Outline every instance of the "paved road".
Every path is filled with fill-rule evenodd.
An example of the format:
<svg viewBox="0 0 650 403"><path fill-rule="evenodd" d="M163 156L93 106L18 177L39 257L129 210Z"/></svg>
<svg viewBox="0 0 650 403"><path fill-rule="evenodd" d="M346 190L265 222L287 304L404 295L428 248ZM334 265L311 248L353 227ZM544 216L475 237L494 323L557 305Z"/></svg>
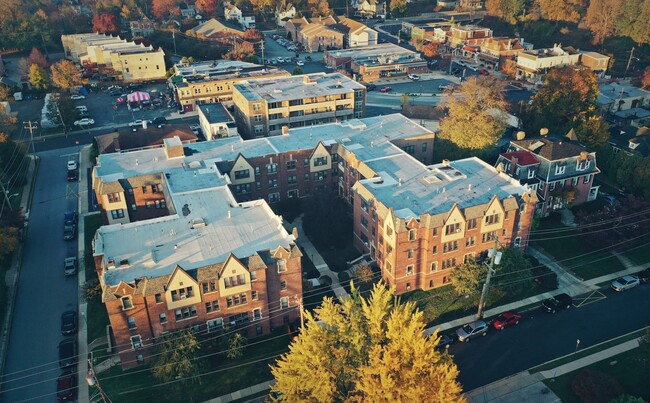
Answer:
<svg viewBox="0 0 650 403"><path fill-rule="evenodd" d="M451 346L450 350L460 370L459 381L463 384L464 390L471 390L551 360L574 352L576 348L576 340L580 339L580 347L585 348L650 325L650 285L644 285L633 290L617 293L610 289L600 290L606 298L589 300L577 307L582 301L574 300L574 307L566 311L559 312L554 315L536 310L525 313L525 319L518 326L502 331L491 331L487 336L472 340L468 343L457 343Z"/></svg>
<svg viewBox="0 0 650 403"><path fill-rule="evenodd" d="M77 308L77 277L66 278L63 273L63 261L65 257L76 255L77 241L63 242L63 215L66 210L76 209L77 199L73 196L66 199L66 165L69 154L75 152L75 147L50 152L40 153L41 161L37 177L19 281L9 342L7 359L0 400L7 402L15 402L56 393L56 378L60 372L58 364L58 343L64 338L60 332L60 314L66 310ZM54 395L35 400L42 401L55 401ZM72 192L77 192L77 184L72 183ZM25 385L29 387L15 389Z"/></svg>

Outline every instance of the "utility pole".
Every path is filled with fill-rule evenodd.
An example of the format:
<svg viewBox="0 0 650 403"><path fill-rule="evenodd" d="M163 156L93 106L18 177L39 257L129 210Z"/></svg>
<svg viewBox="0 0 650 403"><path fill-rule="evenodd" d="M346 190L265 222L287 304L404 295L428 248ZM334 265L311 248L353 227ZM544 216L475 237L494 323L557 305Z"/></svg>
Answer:
<svg viewBox="0 0 650 403"><path fill-rule="evenodd" d="M174 51L174 55L177 55L176 43L175 36L175 27L174 30L172 32L173 39Z"/></svg>
<svg viewBox="0 0 650 403"><path fill-rule="evenodd" d="M46 57L49 61L49 54L47 48L42 31L40 31L40 34L42 41L46 56Z"/></svg>
<svg viewBox="0 0 650 403"><path fill-rule="evenodd" d="M54 104L64 129L64 132L67 139L68 132L67 131L67 126L63 119L63 118L60 111L58 101L55 101L53 102Z"/></svg>
<svg viewBox="0 0 650 403"><path fill-rule="evenodd" d="M625 79L631 64L633 58L633 54L635 50L635 47L632 47L630 53L630 55L628 61L623 78L624 79Z"/></svg>
<svg viewBox="0 0 650 403"><path fill-rule="evenodd" d="M27 122L23 122L24 128L30 132L30 144L32 148L32 156L35 157L35 151L33 139L33 130L38 128L37 123L35 122L29 121L25 121ZM58 110L58 105L57 108Z"/></svg>
<svg viewBox="0 0 650 403"><path fill-rule="evenodd" d="M299 306L300 314L301 328L304 328L304 322L303 303L302 298L300 297L296 294L294 297Z"/></svg>
<svg viewBox="0 0 650 403"><path fill-rule="evenodd" d="M261 43L261 49L262 61L262 65L266 65L266 62L264 56L264 47L265 41L264 43L264 38L262 38Z"/></svg>
<svg viewBox="0 0 650 403"><path fill-rule="evenodd" d="M94 370L92 366L92 360L88 359L89 370L86 376L86 381L89 386L96 386L101 396L104 403L111 403L111 401L100 386L99 380L95 374Z"/></svg>
<svg viewBox="0 0 650 403"><path fill-rule="evenodd" d="M497 252L498 240L495 236L495 242L493 252L488 267L488 271L485 283L484 283L479 304L478 309L477 316L477 320L481 319L484 313L483 311L485 302L487 297L489 286L494 269L494 264L498 265L500 262L500 252Z"/></svg>

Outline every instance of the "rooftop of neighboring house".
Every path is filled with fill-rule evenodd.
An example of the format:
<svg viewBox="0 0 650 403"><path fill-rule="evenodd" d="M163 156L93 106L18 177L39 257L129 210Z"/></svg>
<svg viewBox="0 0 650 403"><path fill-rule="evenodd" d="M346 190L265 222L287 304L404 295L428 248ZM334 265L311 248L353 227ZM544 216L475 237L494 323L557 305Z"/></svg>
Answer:
<svg viewBox="0 0 650 403"><path fill-rule="evenodd" d="M94 253L114 261L115 266L104 273L104 284L114 286L123 281L128 283L145 276L151 278L171 274L179 264L186 271L224 262L231 253L241 259L254 255L259 251L275 249L280 246L287 248L294 242L294 237L283 228L281 218L276 215L264 200L241 203L237 203L227 186L225 180L215 167L196 169L179 166L164 171L169 188L171 201L176 207L177 212L168 216L130 223L103 226L96 232Z"/></svg>
<svg viewBox="0 0 650 403"><path fill-rule="evenodd" d="M299 99L321 96L349 93L355 90L366 90L363 85L339 73L314 73L310 74L282 77L278 77L244 81L233 85L234 89L243 95L248 101L263 100L270 102Z"/></svg>
<svg viewBox="0 0 650 403"><path fill-rule="evenodd" d="M192 28L198 34L207 37L213 36L222 33L228 34L233 33L242 34L243 36L243 31L230 26L226 25L214 18L212 18Z"/></svg>
<svg viewBox="0 0 650 403"><path fill-rule="evenodd" d="M627 152L633 153L637 153L644 157L650 156L650 128L643 126L638 128L630 126L627 126L624 131L618 131L618 133L610 135L608 142L612 144L616 147Z"/></svg>
<svg viewBox="0 0 650 403"><path fill-rule="evenodd" d="M338 58L351 58L354 60L358 60L383 56L392 56L397 57L401 55L408 55L419 56L419 54L395 44L388 43L358 47L347 49L325 51L328 55Z"/></svg>
<svg viewBox="0 0 650 403"><path fill-rule="evenodd" d="M583 55L596 59L609 59L610 57L606 55L601 54L596 52L590 51L581 51L580 53Z"/></svg>
<svg viewBox="0 0 650 403"><path fill-rule="evenodd" d="M645 90L632 85L628 82L612 82L610 83L604 83L599 85L600 93L599 92L597 103L604 105L612 103L619 99L649 97L650 99L650 91Z"/></svg>
<svg viewBox="0 0 650 403"><path fill-rule="evenodd" d="M222 103L211 103L207 104L203 104L197 105L202 114L206 117L207 121L211 124L218 123L230 122L234 121L234 118Z"/></svg>
<svg viewBox="0 0 650 403"><path fill-rule="evenodd" d="M486 48L500 52L504 51L517 50L523 50L524 48L519 38L497 37L493 37L487 39L481 46L481 48Z"/></svg>
<svg viewBox="0 0 650 403"><path fill-rule="evenodd" d="M489 203L495 195L502 200L526 193L530 190L518 181L503 173L499 173L495 168L476 157L426 166L409 155L403 152L394 155L376 159L368 163L369 167L378 173L378 177L358 181L373 195L371 196L387 207L392 208L396 217L406 220L413 218L419 219L422 214L434 215L448 212L456 204L462 209Z"/></svg>
<svg viewBox="0 0 650 403"><path fill-rule="evenodd" d="M248 77L252 78L261 77L271 74L278 74L286 71L256 64L233 60L214 60L212 61L204 61L185 64L176 64L174 67L176 72L175 75L170 77L171 82L178 82L177 87L182 87L188 85L180 82L195 81L203 81L222 80L230 78Z"/></svg>
<svg viewBox="0 0 650 403"><path fill-rule="evenodd" d="M144 16L142 18L138 20L130 21L130 25L133 27L134 26L152 26L153 24L151 20L148 17Z"/></svg>
<svg viewBox="0 0 650 403"><path fill-rule="evenodd" d="M487 28L475 25L465 25L463 26L460 25L456 26L452 26L451 29L452 31L467 32L477 32L492 31L488 28Z"/></svg>
<svg viewBox="0 0 650 403"><path fill-rule="evenodd" d="M586 148L566 138L562 138L555 136L538 136L531 138L527 138L523 140L515 140L511 142L521 148L529 150L538 156L550 161L560 160L580 156L581 152L588 151Z"/></svg>
<svg viewBox="0 0 650 403"><path fill-rule="evenodd" d="M514 151L499 154L506 159L511 160L516 157L517 161L517 164L521 166L526 166L538 164L541 162L535 155L532 151L524 150Z"/></svg>
<svg viewBox="0 0 650 403"><path fill-rule="evenodd" d="M198 140L197 136L193 133L188 124L166 124L159 127L154 125L148 126L145 130L143 127L133 128L121 128L114 132L103 135L95 136L98 147L99 154L122 152L130 150L157 147L162 147L164 139L169 138L178 137L183 143L194 142Z"/></svg>
<svg viewBox="0 0 650 403"><path fill-rule="evenodd" d="M562 47L561 44L556 44L550 48L545 48L526 50L518 54L520 56L531 58L542 58L555 57L569 55L576 55L580 53L574 48L569 46L565 47Z"/></svg>
<svg viewBox="0 0 650 403"><path fill-rule="evenodd" d="M309 24L302 26L300 30L300 35L307 37L326 37L338 35L342 36L345 34L339 31L340 30L335 29L333 25Z"/></svg>

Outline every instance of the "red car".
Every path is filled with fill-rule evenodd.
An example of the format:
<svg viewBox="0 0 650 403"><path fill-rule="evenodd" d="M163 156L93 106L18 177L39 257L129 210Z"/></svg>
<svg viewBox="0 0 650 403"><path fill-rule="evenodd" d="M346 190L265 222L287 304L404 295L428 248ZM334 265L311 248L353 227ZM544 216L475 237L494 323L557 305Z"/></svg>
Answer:
<svg viewBox="0 0 650 403"><path fill-rule="evenodd" d="M489 72L488 71L484 69L480 69L478 72L480 73L478 74L485 75L489 75Z"/></svg>
<svg viewBox="0 0 650 403"><path fill-rule="evenodd" d="M380 88L380 92L384 93L392 91L392 88L388 86L387 86Z"/></svg>
<svg viewBox="0 0 650 403"><path fill-rule="evenodd" d="M498 330L502 330L507 327L518 324L522 319L522 315L516 312L512 311L508 311L501 314L492 322L494 329Z"/></svg>
<svg viewBox="0 0 650 403"><path fill-rule="evenodd" d="M68 371L61 373L57 380L57 397L58 401L70 401L74 400L76 388L76 375L71 371Z"/></svg>

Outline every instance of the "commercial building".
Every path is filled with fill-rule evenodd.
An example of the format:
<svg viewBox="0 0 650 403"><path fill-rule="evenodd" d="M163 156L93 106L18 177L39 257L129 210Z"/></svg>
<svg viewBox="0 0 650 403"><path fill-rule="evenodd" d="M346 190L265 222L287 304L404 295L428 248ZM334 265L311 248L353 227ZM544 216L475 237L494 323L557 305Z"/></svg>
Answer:
<svg viewBox="0 0 650 403"><path fill-rule="evenodd" d="M290 39L303 45L305 51L310 52L356 47L361 46L376 45L378 40L378 32L355 20L342 16L329 16L309 19L305 17L295 18L287 21L285 28Z"/></svg>
<svg viewBox="0 0 650 403"><path fill-rule="evenodd" d="M348 68L358 75L358 78L366 82L369 82L386 77L405 76L408 74L418 74L428 72L427 62L420 57L420 54L391 43L385 43L376 45L349 49L324 51L324 60L327 65L334 68Z"/></svg>
<svg viewBox="0 0 650 403"><path fill-rule="evenodd" d="M96 65L100 72L126 82L131 82L164 79L166 71L163 52L162 48L155 49L151 46L146 46L108 35L90 33L84 34L62 35L62 41L66 57L82 65Z"/></svg>
<svg viewBox="0 0 650 403"><path fill-rule="evenodd" d="M170 85L174 87L176 100L184 111L194 111L199 104L220 102L232 100L233 84L251 79L290 76L290 73L284 70L250 63L232 60L216 60L210 61L178 64L174 65L174 73L169 79Z"/></svg>
<svg viewBox="0 0 650 403"><path fill-rule="evenodd" d="M206 140L213 140L218 138L239 136L238 131L234 118L222 103L214 103L212 104L202 104L198 106L198 110L199 124L202 132Z"/></svg>
<svg viewBox="0 0 650 403"><path fill-rule="evenodd" d="M363 116L365 105L365 86L354 81L339 73L315 73L310 74L268 79L259 79L240 82L233 86L233 100L235 111L235 118L241 135L249 138L282 134L284 126L291 128L330 123Z"/></svg>
<svg viewBox="0 0 650 403"><path fill-rule="evenodd" d="M493 33L491 29L473 25L467 25L463 26L452 26L448 32L447 41L451 47L461 47L466 45L475 46L481 46L487 39L492 37Z"/></svg>
<svg viewBox="0 0 650 403"><path fill-rule="evenodd" d="M154 339L170 331L191 327L201 336L228 330L240 331L250 337L266 334L272 329L295 321L299 314L296 298L302 295L301 253L295 244L295 238L283 228L281 218L274 214L265 201L237 202L230 191L228 178L218 170L215 159L189 162L188 149L177 139L166 139L163 148L116 154L102 154L94 170L93 183L95 190L109 183L138 183L137 192L126 192L137 199L153 190L168 203L166 214L158 217L103 226L96 232L93 244L93 256L102 289L102 300L105 304L123 369L148 362Z"/></svg>

